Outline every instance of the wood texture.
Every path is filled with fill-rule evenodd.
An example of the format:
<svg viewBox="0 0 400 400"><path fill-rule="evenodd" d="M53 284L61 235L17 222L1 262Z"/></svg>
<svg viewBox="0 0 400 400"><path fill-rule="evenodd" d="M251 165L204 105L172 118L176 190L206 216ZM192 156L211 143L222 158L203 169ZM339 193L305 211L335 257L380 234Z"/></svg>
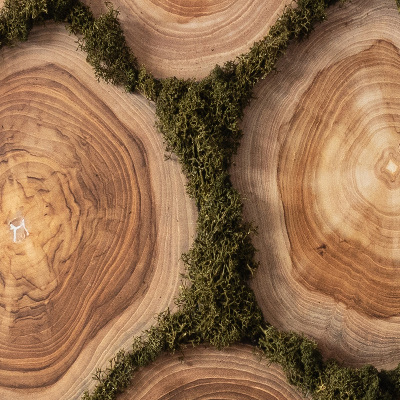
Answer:
<svg viewBox="0 0 400 400"><path fill-rule="evenodd" d="M244 138L232 173L234 184L247 198L245 213L247 219L255 221L259 228L259 234L255 239L261 265L252 284L266 319L281 329L303 332L317 340L325 356L337 358L349 365L373 364L378 367L392 368L399 363L400 308L399 273L400 164L399 73L400 62L398 26L400 18L394 1L352 1L342 7L337 6L328 12L328 21L316 28L308 40L292 47L278 65L278 73L269 77L256 88L255 99L247 111L243 122Z"/></svg>
<svg viewBox="0 0 400 400"><path fill-rule="evenodd" d="M195 207L185 194L184 179L176 162L165 161L163 140L155 128L154 107L140 96L124 94L120 89L97 82L84 54L76 51L76 39L68 35L62 25L47 24L44 28L35 29L27 43L16 47L2 50L0 91L0 208L1 212L0 249L1 270L0 275L0 398L77 399L88 386L95 369L105 364L120 347L129 347L134 336L153 324L155 315L169 307L173 308L181 279L182 265L179 260L182 253L188 250L196 219Z"/></svg>
<svg viewBox="0 0 400 400"><path fill-rule="evenodd" d="M143 64L157 77L164 78L174 76L181 78L204 78L217 64L221 65L248 51L255 41L261 40L268 32L270 27L282 12L286 4L290 4L291 0L181 0L142 0L138 1L124 0L115 0L112 5L120 11L119 17L129 45L138 59L139 63ZM85 3L91 6L96 15L103 13L107 10L103 0L84 0Z"/></svg>
<svg viewBox="0 0 400 400"><path fill-rule="evenodd" d="M184 179L176 162L164 160L164 145L154 126L154 106L139 96L125 94L119 89L97 82L82 53L76 51L76 39L67 35L63 26L48 25L34 30L27 43L1 51L0 118L0 242L0 399L77 399L95 384L91 378L96 368L105 366L119 348L129 348L133 336L154 324L154 316L174 304L180 281L180 255L189 248L196 221L195 207L185 194ZM243 122L244 137L232 174L234 185L246 196L245 217L260 226L255 242L261 264L252 284L266 319L281 329L303 332L315 338L326 357L334 357L350 365L372 364L390 369L399 363L400 349L399 234L400 146L398 109L400 94L399 15L393 0L354 1L330 11L328 21L318 27L308 40L292 47L278 65L278 72L260 84ZM215 66L246 52L255 41L262 38L289 1L174 1L144 0L136 2L117 0L121 21L134 54L158 77L176 76L202 78ZM296 399L302 397L288 385L280 369L257 362L249 347L238 346L221 353L213 349L189 349L182 363L179 355L160 359L134 377L136 384L121 398L239 398ZM87 0L97 13L106 9L101 1Z"/></svg>
<svg viewBox="0 0 400 400"><path fill-rule="evenodd" d="M172 356L163 356L150 366L142 369L134 378L132 387L117 399L122 400L146 400L161 399L165 400L204 399L255 400L299 400L303 398L296 390L287 383L286 378L281 369L274 365L268 366L265 361L259 360L250 346L238 345L221 351L211 348L200 347L185 350L183 354L176 354Z"/></svg>

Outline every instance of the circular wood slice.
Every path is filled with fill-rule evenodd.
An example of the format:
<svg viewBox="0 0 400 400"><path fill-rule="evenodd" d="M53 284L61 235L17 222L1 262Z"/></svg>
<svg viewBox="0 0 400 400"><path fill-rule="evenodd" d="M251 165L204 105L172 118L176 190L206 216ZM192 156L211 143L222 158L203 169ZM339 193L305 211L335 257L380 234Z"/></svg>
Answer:
<svg viewBox="0 0 400 400"><path fill-rule="evenodd" d="M168 400L200 399L281 400L299 400L303 398L287 381L286 377L280 367L273 365L268 366L265 362L258 359L251 346L238 345L221 351L211 348L200 347L186 350L181 354L160 357L156 362L135 374L130 388L123 394L118 397L119 400L148 400L159 399Z"/></svg>
<svg viewBox="0 0 400 400"><path fill-rule="evenodd" d="M0 398L10 398L6 388L19 388L20 399L32 389L53 385L49 392L38 391L38 398L79 398L94 369L103 365L120 347L129 346L133 336L153 324L155 315L174 305L181 278L182 265L179 261L180 255L189 248L196 218L195 207L185 194L184 181L178 163L164 160L164 145L154 126L154 106L140 96L126 94L119 89L97 82L84 54L76 51L76 39L68 35L63 26L50 24L32 32L29 42L14 48L3 49L1 55L0 104L0 266Z"/></svg>
<svg viewBox="0 0 400 400"><path fill-rule="evenodd" d="M394 367L400 360L400 164L400 38L398 29L400 17L394 1L374 1L368 2L355 1L328 11L328 21L318 26L308 40L291 47L278 66L278 73L270 76L257 87L254 100L243 121L244 138L232 173L234 183L247 198L245 210L246 218L259 225L259 236L255 238L261 264L252 285L267 320L282 329L303 332L315 338L326 356L337 358L352 366L372 363L378 367Z"/></svg>
<svg viewBox="0 0 400 400"><path fill-rule="evenodd" d="M139 63L143 64L157 77L163 78L174 76L181 78L204 78L217 64L221 65L248 51L255 41L262 39L267 33L285 7L291 0L213 0L143 0L134 2L129 0L115 0L111 3L120 11L119 17L129 45L138 59ZM103 0L84 0L85 4L90 5L96 16L107 11Z"/></svg>

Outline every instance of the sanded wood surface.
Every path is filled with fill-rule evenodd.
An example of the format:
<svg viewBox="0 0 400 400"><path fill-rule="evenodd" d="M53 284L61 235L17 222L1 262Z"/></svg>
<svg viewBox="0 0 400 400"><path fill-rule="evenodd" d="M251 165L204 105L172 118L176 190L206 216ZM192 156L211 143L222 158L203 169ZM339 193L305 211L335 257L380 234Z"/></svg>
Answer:
<svg viewBox="0 0 400 400"><path fill-rule="evenodd" d="M375 0L367 3L356 0L329 10L327 22L318 26L308 40L292 47L278 65L278 73L270 76L257 87L255 97L243 120L244 138L232 173L234 184L246 197L245 216L259 226L259 235L254 238L261 264L252 284L266 319L280 328L305 333L315 338L324 355L342 360L348 365L371 363L378 367L392 368L398 364L400 355L400 249L400 120L398 111L400 104L400 39L398 27L400 19L395 2Z"/></svg>
<svg viewBox="0 0 400 400"><path fill-rule="evenodd" d="M119 17L129 45L137 57L140 64L144 64L156 77L201 78L206 77L216 64L221 65L248 51L255 41L262 40L283 10L285 5L291 4L292 0L167 0L141 0L137 1L125 0L116 0L111 3L120 11ZM90 5L96 15L108 11L103 0L83 0L86 4Z"/></svg>
<svg viewBox="0 0 400 400"><path fill-rule="evenodd" d="M303 399L302 395L289 385L283 372L280 368L274 365L267 366L265 359L261 361L255 354L251 346L238 345L219 351L214 348L201 347L185 350L183 354L176 354L172 356L163 356L150 366L144 368L135 375L132 387L125 393L117 398L120 400L148 400L159 399L168 400L200 399L253 400L298 400Z"/></svg>
<svg viewBox="0 0 400 400"><path fill-rule="evenodd" d="M185 182L177 162L165 161L163 140L155 128L154 106L141 96L125 94L122 90L97 82L84 54L77 51L76 38L68 35L63 25L48 24L33 31L28 43L1 50L0 114L0 205L1 209L0 252L1 267L0 280L0 398L74 399L80 397L84 389L91 386L91 376L96 368L106 364L119 348L131 346L133 336L154 324L154 317L168 307L173 309L183 270L180 257L189 247L194 234L196 216L195 207L185 194Z"/></svg>

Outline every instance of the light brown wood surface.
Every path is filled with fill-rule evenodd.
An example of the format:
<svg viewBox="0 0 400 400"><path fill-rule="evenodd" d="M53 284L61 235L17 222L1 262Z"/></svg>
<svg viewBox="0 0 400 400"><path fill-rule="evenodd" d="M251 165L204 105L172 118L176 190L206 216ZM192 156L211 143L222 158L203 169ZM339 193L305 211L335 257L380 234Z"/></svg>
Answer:
<svg viewBox="0 0 400 400"><path fill-rule="evenodd" d="M78 399L85 389L93 385L91 377L96 368L104 366L119 348L131 346L133 336L154 324L156 315L169 307L174 308L183 270L180 255L189 249L194 233L196 217L195 206L185 193L185 180L176 161L165 161L163 138L155 129L154 106L141 96L125 94L122 90L97 81L83 53L77 51L76 38L67 34L64 26L49 24L33 30L29 42L1 51L0 114L0 213L1 219L0 246L0 398Z"/></svg>
<svg viewBox="0 0 400 400"><path fill-rule="evenodd" d="M400 138L399 100L400 96L400 56L399 15L395 2L375 0L367 2L355 0L329 10L327 22L319 25L306 41L292 47L278 64L278 73L270 76L257 87L254 100L247 111L242 125L245 133L232 173L234 185L245 195L245 216L260 228L255 240L260 267L251 283L267 320L281 329L302 332L316 339L325 356L339 359L347 365L360 365L371 363L378 367L392 368L398 364L400 357Z"/></svg>
<svg viewBox="0 0 400 400"><path fill-rule="evenodd" d="M221 65L248 51L255 41L261 40L268 32L270 27L282 12L286 4L291 4L292 0L167 0L116 0L111 3L120 13L119 17L129 45L137 57L140 64L144 64L156 77L163 78L173 76L180 78L204 78L217 64ZM96 16L107 11L103 0L83 0L86 4L90 5Z"/></svg>
<svg viewBox="0 0 400 400"><path fill-rule="evenodd" d="M182 354L176 354L172 356L163 356L153 364L139 371L134 378L132 387L125 393L118 397L118 400L148 400L161 399L165 400L208 399L243 400L300 400L304 397L287 383L286 377L281 369L274 365L267 366L266 360L261 360L255 356L253 348L249 346L239 345L219 351L214 348L199 347L185 350Z"/></svg>

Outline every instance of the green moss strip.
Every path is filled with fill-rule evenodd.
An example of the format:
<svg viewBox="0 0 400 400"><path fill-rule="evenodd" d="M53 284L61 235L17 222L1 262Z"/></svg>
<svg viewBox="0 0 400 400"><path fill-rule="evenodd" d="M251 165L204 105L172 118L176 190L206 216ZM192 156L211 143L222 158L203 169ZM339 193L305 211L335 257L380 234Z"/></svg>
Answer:
<svg viewBox="0 0 400 400"><path fill-rule="evenodd" d="M172 315L168 310L159 315L157 323L150 329L135 339L131 352L119 351L105 371L98 370L95 375L97 385L93 392L84 394L83 400L113 399L128 386L135 371L153 361L163 352L172 352L188 345L208 343L220 348L239 342L250 343L271 362L280 364L288 377L289 382L314 399L396 399L400 397L400 366L391 371L378 371L371 366L355 369L340 366L334 361L324 362L315 342L299 334L279 331L264 320L253 293L246 283L257 267L254 261L255 250L251 242L253 227L242 219L242 201L238 192L232 187L228 171L242 135L239 126L245 107L249 104L254 86L259 80L274 70L276 62L293 40L306 38L316 23L324 20L326 7L336 2L327 0L298 0L296 8L287 8L264 39L254 44L248 53L221 67L217 66L203 81L171 79L157 80L143 66L139 66L136 59L127 45L117 17L118 13L110 5L107 13L96 19L88 8L77 0L7 0L0 14L0 45L11 44L18 40L26 40L33 25L51 19L68 23L68 29L79 37L79 47L87 53L87 60L94 68L97 78L122 86L129 91L137 90L156 103L157 125L165 140L168 151L176 154L187 179L187 193L196 203L198 210L197 235L191 250L182 256L188 273L177 303L180 310Z"/></svg>

